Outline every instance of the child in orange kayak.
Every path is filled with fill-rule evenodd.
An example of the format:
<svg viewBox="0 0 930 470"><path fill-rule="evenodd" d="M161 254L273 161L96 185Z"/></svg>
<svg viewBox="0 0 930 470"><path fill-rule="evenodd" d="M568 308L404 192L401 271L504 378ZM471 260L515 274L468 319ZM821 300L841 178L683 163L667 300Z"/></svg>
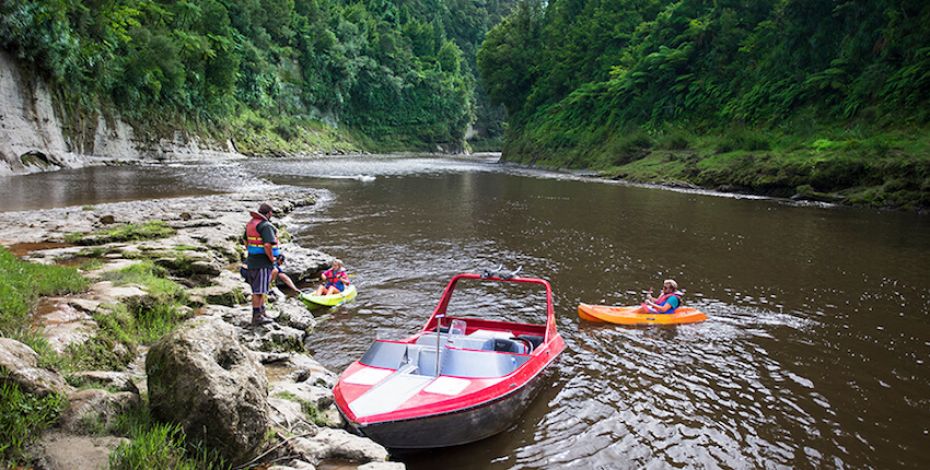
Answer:
<svg viewBox="0 0 930 470"><path fill-rule="evenodd" d="M681 305L683 294L678 288L677 281L670 279L663 281L662 294L657 298L653 298L651 288L645 300L641 305L644 312L651 313L672 314Z"/></svg>
<svg viewBox="0 0 930 470"><path fill-rule="evenodd" d="M337 259L333 263L331 268L323 272L321 278L326 282L314 292L314 295L329 295L338 294L345 290L350 282L348 275L341 261Z"/></svg>

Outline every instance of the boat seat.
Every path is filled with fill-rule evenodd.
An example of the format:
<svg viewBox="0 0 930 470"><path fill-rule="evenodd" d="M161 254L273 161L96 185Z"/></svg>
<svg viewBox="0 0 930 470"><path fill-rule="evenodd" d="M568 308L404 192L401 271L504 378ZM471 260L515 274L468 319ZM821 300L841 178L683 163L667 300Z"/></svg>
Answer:
<svg viewBox="0 0 930 470"><path fill-rule="evenodd" d="M533 346L534 349L539 347L544 341L544 337L535 335L529 335L523 334L525 335L520 335L516 336L517 338L529 341Z"/></svg>
<svg viewBox="0 0 930 470"><path fill-rule="evenodd" d="M527 354L528 352L526 346L519 341L509 339L495 338L487 341L482 349L490 351L501 352L507 352L521 354Z"/></svg>

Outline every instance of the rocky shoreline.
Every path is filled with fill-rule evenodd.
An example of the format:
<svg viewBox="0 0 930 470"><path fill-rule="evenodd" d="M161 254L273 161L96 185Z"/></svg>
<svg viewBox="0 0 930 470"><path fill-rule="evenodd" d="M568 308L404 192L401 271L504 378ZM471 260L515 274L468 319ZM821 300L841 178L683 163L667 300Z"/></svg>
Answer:
<svg viewBox="0 0 930 470"><path fill-rule="evenodd" d="M42 354L16 340L0 337L0 370L23 390L41 396L56 393L67 400L53 427L29 448L32 463L40 468L101 468L113 464L112 452L129 444L127 438L111 431L122 416L144 406L157 421L178 424L187 435L238 468L313 468L328 461L353 462L366 470L404 468L403 463L387 462L388 452L376 443L343 430L341 418L333 405L331 389L337 377L307 354L303 343L317 321L299 300L279 294L268 310L277 322L259 327L249 325L248 287L237 274L241 250L240 237L249 212L268 200L283 215L315 203L314 190L284 187L273 194L234 194L105 204L38 211L0 213L0 243L25 260L38 263L76 266L91 285L85 292L41 299L30 320L35 331L46 341L54 356L71 365L58 367L43 364ZM166 309L179 321L158 339L137 341L112 334L112 323L129 314L139 323ZM287 243L285 271L296 281L314 279L332 260L324 253ZM81 361L70 358L93 350L96 360ZM288 217L278 220L285 242ZM112 364L109 368L88 367L84 364Z"/></svg>

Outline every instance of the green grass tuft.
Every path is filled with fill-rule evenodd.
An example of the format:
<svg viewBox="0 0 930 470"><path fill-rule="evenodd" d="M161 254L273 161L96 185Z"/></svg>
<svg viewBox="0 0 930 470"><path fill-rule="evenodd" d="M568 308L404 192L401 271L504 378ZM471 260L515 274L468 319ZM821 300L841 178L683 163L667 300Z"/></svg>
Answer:
<svg viewBox="0 0 930 470"><path fill-rule="evenodd" d="M0 435L0 462L13 468L17 468L21 464L28 464L25 452L26 446L40 435L42 431L55 423L66 403L66 399L60 395L52 394L42 397L23 392L18 385L5 379L6 371L0 369Z"/></svg>
<svg viewBox="0 0 930 470"><path fill-rule="evenodd" d="M169 226L163 221L157 220L152 221L148 221L142 224L123 224L107 229L89 233L77 232L70 233L65 236L65 242L83 245L99 245L109 243L154 239L170 236L174 234L175 230Z"/></svg>
<svg viewBox="0 0 930 470"><path fill-rule="evenodd" d="M110 468L115 469L223 469L230 468L214 453L187 442L183 430L177 425L158 423L151 415L147 401L144 396L139 404L116 418L105 432L129 438L131 442L122 445L110 455Z"/></svg>
<svg viewBox="0 0 930 470"><path fill-rule="evenodd" d="M319 426L326 426L326 420L323 415L322 411L314 404L308 401L300 400L301 408L305 415L308 417L309 421Z"/></svg>
<svg viewBox="0 0 930 470"><path fill-rule="evenodd" d="M166 424L155 424L150 426L139 426L134 430L129 443L123 444L111 453L109 461L111 469L116 470L162 469L185 470L216 469L229 468L214 454L205 450L189 450L183 430L178 425Z"/></svg>
<svg viewBox="0 0 930 470"><path fill-rule="evenodd" d="M36 264L22 261L4 248L0 248L0 333L5 336L24 335L28 328L27 315L41 296L70 294L86 290L88 283L74 268Z"/></svg>
<svg viewBox="0 0 930 470"><path fill-rule="evenodd" d="M97 369L122 370L134 357L134 352L139 345L151 344L170 332L189 315L181 307L188 301L184 287L164 277L165 271L149 261L143 261L112 272L105 273L104 278L118 285L136 284L148 292L148 297L122 304L111 305L92 315L100 328L97 335L82 344L69 346L66 356L62 360L61 368L68 370Z"/></svg>
<svg viewBox="0 0 930 470"><path fill-rule="evenodd" d="M186 291L183 286L165 277L167 273L164 269L155 265L150 261L142 261L118 270L105 273L103 279L111 281L115 284L120 285L135 284L142 287L152 296L156 303L173 303L186 301Z"/></svg>
<svg viewBox="0 0 930 470"><path fill-rule="evenodd" d="M276 394L277 397L298 403L301 405L301 409L307 417L308 421L319 426L326 426L327 424L326 420L322 412L314 403L301 399L291 392L287 391L283 391Z"/></svg>

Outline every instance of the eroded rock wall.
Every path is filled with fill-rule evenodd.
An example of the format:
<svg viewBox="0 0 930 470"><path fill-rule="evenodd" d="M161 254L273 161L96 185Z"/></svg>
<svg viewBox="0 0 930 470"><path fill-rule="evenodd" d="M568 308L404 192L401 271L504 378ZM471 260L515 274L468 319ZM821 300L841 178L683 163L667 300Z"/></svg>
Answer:
<svg viewBox="0 0 930 470"><path fill-rule="evenodd" d="M10 53L0 50L0 175L17 174L115 162L154 162L212 160L242 158L231 141L215 142L177 132L169 138L154 138L146 137L118 117L105 118L99 112L89 126L71 126L85 135L73 139L66 131L69 116L62 116L46 83L23 68Z"/></svg>
<svg viewBox="0 0 930 470"><path fill-rule="evenodd" d="M84 159L70 151L61 131L62 127L54 111L51 94L42 81L33 79L20 68L8 53L0 50L0 174L21 173L35 171L46 165L57 167L72 167L84 164Z"/></svg>

